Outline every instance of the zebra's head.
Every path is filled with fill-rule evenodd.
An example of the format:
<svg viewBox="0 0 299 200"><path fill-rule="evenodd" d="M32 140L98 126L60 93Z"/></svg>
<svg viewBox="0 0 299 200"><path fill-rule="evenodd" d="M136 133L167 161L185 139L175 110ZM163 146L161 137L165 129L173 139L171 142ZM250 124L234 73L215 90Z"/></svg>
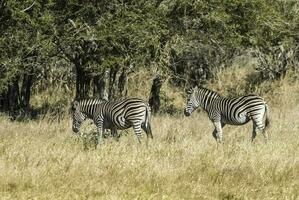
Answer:
<svg viewBox="0 0 299 200"><path fill-rule="evenodd" d="M199 103L197 99L196 94L198 92L198 88L197 86L194 88L192 88L188 90L187 95L187 103L186 107L184 111L185 116L190 116L193 111L195 110L199 107Z"/></svg>
<svg viewBox="0 0 299 200"><path fill-rule="evenodd" d="M72 129L74 133L78 133L82 122L87 118L86 113L85 115L82 111L81 113L80 107L80 103L78 101L74 101L72 104L71 110L72 112L72 121L73 119L72 125Z"/></svg>

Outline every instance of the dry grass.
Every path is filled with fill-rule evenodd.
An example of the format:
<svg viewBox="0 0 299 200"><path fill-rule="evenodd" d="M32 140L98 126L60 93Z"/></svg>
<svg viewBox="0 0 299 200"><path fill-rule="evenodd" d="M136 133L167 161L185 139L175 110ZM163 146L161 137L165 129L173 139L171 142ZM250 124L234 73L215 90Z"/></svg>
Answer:
<svg viewBox="0 0 299 200"><path fill-rule="evenodd" d="M299 125L295 119L299 119L298 106L297 109L281 112L276 109L272 111L271 141L265 146L262 136L257 137L255 144L250 144L251 125L240 127L225 127L224 132L226 139L224 144L218 147L211 135L212 126L204 114L198 113L191 118L155 117L153 121L154 140L147 146L145 142L141 145L136 145L136 138L131 134L122 137L119 143L111 139L106 139L98 150L83 151L81 143L72 136L68 119L60 123L49 124L45 121L25 123L12 123L6 120L1 120L0 127L0 194L2 199L84 199L88 198L93 199L208 199L299 199L299 134Z"/></svg>
<svg viewBox="0 0 299 200"><path fill-rule="evenodd" d="M110 138L103 141L100 147L96 150L83 151L82 143L73 136L71 131L70 120L66 119L59 123L49 123L46 119L27 123L11 122L4 117L0 117L0 193L1 199L299 199L299 124L298 99L299 95L298 82L286 79L273 84L276 88L275 93L271 92L266 96L271 108L272 125L269 131L271 138L269 143L265 144L262 136L258 135L255 144L250 144L251 124L239 127L228 126L224 128L225 143L217 147L211 133L213 128L205 113L201 112L194 113L192 117L188 118L181 116L174 117L168 116L161 116L153 117L152 121L154 140L147 145L144 138L143 144L138 145L131 130L117 142ZM217 87L211 83L212 88Z"/></svg>

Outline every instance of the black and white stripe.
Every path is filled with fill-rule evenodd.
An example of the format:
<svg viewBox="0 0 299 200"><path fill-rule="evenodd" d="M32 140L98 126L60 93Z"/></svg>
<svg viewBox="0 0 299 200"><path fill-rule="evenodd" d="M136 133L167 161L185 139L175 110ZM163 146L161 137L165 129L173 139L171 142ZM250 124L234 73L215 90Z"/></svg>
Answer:
<svg viewBox="0 0 299 200"><path fill-rule="evenodd" d="M72 127L74 132L78 133L82 122L87 118L92 119L96 125L98 134L96 138L96 147L99 140L102 136L104 129L110 129L113 135L113 136L117 136L117 130L121 130L133 127L135 133L137 137L139 143L140 143L141 133L141 129L143 129L148 137L153 138L150 123L150 109L147 103L140 99L136 98L127 98L129 99L114 101L107 101L99 99L89 99L78 101L74 101L72 105L73 117L73 122Z"/></svg>
<svg viewBox="0 0 299 200"><path fill-rule="evenodd" d="M265 130L269 123L269 119L267 115L268 107L266 103L263 98L255 94L249 94L241 97L231 98L226 98L221 96L217 93L213 91L203 88L199 88L196 86L195 88L188 91L187 104L184 112L186 116L190 116L192 112L200 106L206 111L210 119L213 123L215 128L213 132L213 136L218 142L222 142L222 129L226 124L235 125L241 125L245 124L251 120L253 121L253 125L252 142L256 136L257 129L261 131L267 141L267 134Z"/></svg>

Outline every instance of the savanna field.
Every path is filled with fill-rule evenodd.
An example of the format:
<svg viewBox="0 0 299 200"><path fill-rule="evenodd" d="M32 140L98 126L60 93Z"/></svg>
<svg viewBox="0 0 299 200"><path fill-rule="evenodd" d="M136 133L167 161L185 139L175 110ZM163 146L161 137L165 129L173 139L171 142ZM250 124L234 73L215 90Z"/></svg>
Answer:
<svg viewBox="0 0 299 200"><path fill-rule="evenodd" d="M299 200L299 0L215 0L211 1L189 0L96 0L89 1L74 0L0 0L0 200L36 200L100 199L107 200L150 200L178 200L185 199L208 200ZM196 86L203 87L217 92L224 97L236 97L254 93L264 98L269 108L270 127L266 130L270 139L266 142L262 133L258 133L255 141L251 142L253 125L251 121L243 126L226 125L223 129L224 142L218 145L212 135L214 127L204 110L199 107L189 118L184 115L188 89ZM72 131L72 119L73 113L79 120L85 118L79 111L87 111L101 117L100 110L103 104L96 108L87 101L87 106L79 100L93 98L112 100L136 97L148 102L152 112L151 123L153 139L147 140L145 132L140 145L132 129L121 131L119 141L109 135L101 140L97 149L93 148L92 134L96 132L96 127L91 120L86 120L80 128L82 135L87 135L86 143ZM253 102L257 107L250 107L252 116L260 126L257 110L262 107L258 99L241 101L245 103ZM138 106L132 103L128 113L130 119ZM104 114L123 113L121 111L104 110ZM119 117L117 127L125 123ZM134 113L134 117L142 116L139 110ZM241 112L239 121L246 117Z"/></svg>
<svg viewBox="0 0 299 200"><path fill-rule="evenodd" d="M1 199L299 199L299 111L299 94L298 81L290 76L274 82L262 84L253 90L262 95L269 104L271 125L268 131L270 138L266 145L262 135L259 133L254 143L250 143L252 127L251 122L244 126L227 126L223 129L224 143L218 146L212 136L213 126L204 112L200 110L188 118L183 115L184 99L180 93L165 86L162 90L173 97L177 97L175 101L177 107L183 111L173 116L167 115L152 116L152 126L154 139L147 144L145 134L141 145L138 145L132 130L123 131L119 143L111 138L104 139L98 149L83 150L82 141L72 134L71 125L71 119L68 114L59 122L51 120L47 116L43 119L31 120L23 122L11 122L4 114L0 119L0 193ZM211 82L207 86L218 91L224 95L229 95L232 91L242 94L247 83L244 78L250 70L239 68L229 72L223 71L216 82ZM86 130L91 130L93 125L88 122L82 128Z"/></svg>

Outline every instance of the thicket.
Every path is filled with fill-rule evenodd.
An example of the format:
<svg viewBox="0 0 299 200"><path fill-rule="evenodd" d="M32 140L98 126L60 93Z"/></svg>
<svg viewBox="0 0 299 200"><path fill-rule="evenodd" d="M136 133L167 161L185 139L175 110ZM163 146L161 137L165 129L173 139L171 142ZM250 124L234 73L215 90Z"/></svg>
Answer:
<svg viewBox="0 0 299 200"><path fill-rule="evenodd" d="M27 113L31 110L30 99L34 94L43 92L49 88L58 87L66 91L74 91L74 98L95 97L105 97L112 99L123 97L127 95L127 76L139 70L148 70L153 71L163 79L166 75L171 78L171 82L174 86L183 88L203 83L207 79L213 78L213 73L217 68L229 67L231 62L234 57L248 51L258 58L259 64L260 79L276 79L284 76L287 70L298 68L299 52L299 4L297 0L216 0L210 1L186 0L60 0L5 0L0 2L0 110L15 114L21 111Z"/></svg>

